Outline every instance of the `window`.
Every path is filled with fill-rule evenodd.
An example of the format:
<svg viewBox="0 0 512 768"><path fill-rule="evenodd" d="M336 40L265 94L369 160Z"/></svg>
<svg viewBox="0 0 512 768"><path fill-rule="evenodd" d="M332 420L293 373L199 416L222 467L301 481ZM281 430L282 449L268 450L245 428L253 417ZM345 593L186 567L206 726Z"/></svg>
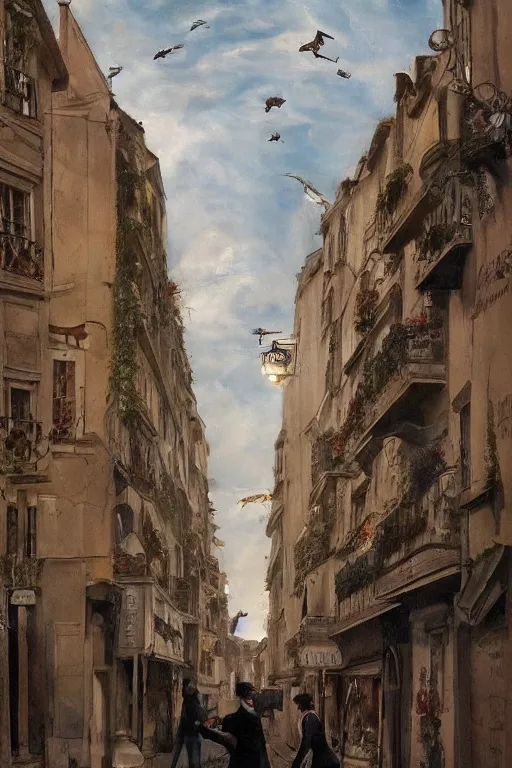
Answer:
<svg viewBox="0 0 512 768"><path fill-rule="evenodd" d="M76 422L75 366L75 361L58 360L54 360L53 369L53 420L54 440L62 440L71 437L72 430Z"/></svg>
<svg viewBox="0 0 512 768"><path fill-rule="evenodd" d="M127 504L120 504L115 507L116 523L116 544L120 545L124 540L134 529L134 516L132 508Z"/></svg>
<svg viewBox="0 0 512 768"><path fill-rule="evenodd" d="M460 447L461 469L461 483L463 491L471 486L471 465L470 442L470 421L471 415L470 404L468 403L460 410Z"/></svg>
<svg viewBox="0 0 512 768"><path fill-rule="evenodd" d="M36 531L37 508L32 506L27 508L27 520L26 543L26 553L27 557L32 558L36 557L37 544Z"/></svg>
<svg viewBox="0 0 512 768"><path fill-rule="evenodd" d="M21 238L31 239L30 214L30 196L26 192L16 189L5 184L0 184L0 213L2 220L2 232L14 235Z"/></svg>
<svg viewBox="0 0 512 768"><path fill-rule="evenodd" d="M6 533L7 545L7 555L12 555L16 554L17 550L18 524L18 511L16 507L9 505L7 508L7 529Z"/></svg>
<svg viewBox="0 0 512 768"><path fill-rule="evenodd" d="M32 420L31 407L31 390L13 387L10 387L9 398L9 410L11 419L15 422L27 422Z"/></svg>
<svg viewBox="0 0 512 768"><path fill-rule="evenodd" d="M346 256L347 238L346 226L345 217L341 216L340 222L339 235L339 241L338 248L337 261L340 261L341 263L345 263Z"/></svg>
<svg viewBox="0 0 512 768"><path fill-rule="evenodd" d="M17 274L36 279L42 281L44 263L43 252L32 240L31 214L30 195L26 192L12 187L6 184L0 183L0 248L1 268Z"/></svg>
<svg viewBox="0 0 512 768"><path fill-rule="evenodd" d="M6 32L4 42L4 71L5 87L4 96L5 104L12 110L32 118L37 116L36 93L35 82L27 73L28 68L29 36L31 32L31 25L32 15L27 11L22 10L19 5L6 12L5 25Z"/></svg>
<svg viewBox="0 0 512 768"><path fill-rule="evenodd" d="M351 529L353 530L362 523L364 518L365 510L366 493L362 493L352 499L352 512Z"/></svg>

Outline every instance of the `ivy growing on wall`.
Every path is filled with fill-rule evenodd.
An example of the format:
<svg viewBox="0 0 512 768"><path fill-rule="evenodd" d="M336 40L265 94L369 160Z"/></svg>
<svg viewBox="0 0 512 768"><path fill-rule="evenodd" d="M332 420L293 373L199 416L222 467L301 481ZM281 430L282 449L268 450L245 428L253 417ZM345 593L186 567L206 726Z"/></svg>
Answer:
<svg viewBox="0 0 512 768"><path fill-rule="evenodd" d="M335 506L322 518L318 518L310 521L303 536L295 543L294 554L295 575L294 588L295 594L299 594L303 587L306 576L328 558L332 551L331 546L331 538L334 527L335 517Z"/></svg>
<svg viewBox="0 0 512 768"><path fill-rule="evenodd" d="M359 334L364 335L370 331L374 326L377 315L377 308L379 300L379 292L373 289L371 290L363 290L359 292L356 298L355 318L354 325L355 329Z"/></svg>
<svg viewBox="0 0 512 768"><path fill-rule="evenodd" d="M133 144L129 143L128 159L120 149L116 157L117 201L116 272L114 286L114 346L110 386L113 393L117 396L119 413L123 422L132 428L138 424L141 402L137 389L137 339L143 323L142 312L136 286L138 265L135 247L135 235L142 230L142 226L131 214L137 201L137 191L142 183Z"/></svg>
<svg viewBox="0 0 512 768"><path fill-rule="evenodd" d="M400 200L407 188L408 181L413 172L411 166L407 164L403 164L388 176L385 183L384 189L378 194L376 206L376 213L383 215L392 215L396 209Z"/></svg>

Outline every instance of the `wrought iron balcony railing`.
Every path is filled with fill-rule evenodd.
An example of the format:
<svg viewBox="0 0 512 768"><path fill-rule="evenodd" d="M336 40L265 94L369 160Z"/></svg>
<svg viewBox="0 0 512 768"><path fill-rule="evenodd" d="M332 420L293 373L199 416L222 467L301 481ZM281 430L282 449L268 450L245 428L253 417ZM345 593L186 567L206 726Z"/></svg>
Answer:
<svg viewBox="0 0 512 768"><path fill-rule="evenodd" d="M2 269L8 272L42 281L44 274L44 262L43 249L37 246L36 243L25 237L17 235L4 231L0 231L0 265Z"/></svg>
<svg viewBox="0 0 512 768"><path fill-rule="evenodd" d="M49 447L44 445L42 423L31 419L23 420L7 417L0 417L0 472L10 474L23 474L37 467L37 463L46 453Z"/></svg>
<svg viewBox="0 0 512 768"><path fill-rule="evenodd" d="M4 102L6 106L20 114L33 118L37 118L37 103L36 84L34 79L23 72L5 63L4 66Z"/></svg>

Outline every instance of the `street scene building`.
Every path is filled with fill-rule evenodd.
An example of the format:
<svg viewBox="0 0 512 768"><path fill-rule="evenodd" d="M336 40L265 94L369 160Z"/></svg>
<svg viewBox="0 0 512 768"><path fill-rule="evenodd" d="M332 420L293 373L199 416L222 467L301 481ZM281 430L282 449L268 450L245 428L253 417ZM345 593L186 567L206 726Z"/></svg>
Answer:
<svg viewBox="0 0 512 768"><path fill-rule="evenodd" d="M283 375L283 424L275 446L275 487L267 534L273 541L266 582L269 590L268 678L285 692L283 712L278 714L281 743L298 746L295 710L290 700L300 689L310 692L343 766L504 767L512 760L510 609L509 604L511 526L507 513L512 491L506 468L510 462L510 372L512 358L505 330L511 325L510 274L510 198L511 78L507 45L512 30L510 13L503 2L445 0L443 28L430 37L431 55L416 57L412 75L396 74L395 115L378 123L369 150L358 163L355 175L340 183L336 199L322 218L323 248L307 257L298 280L293 337L296 346L294 368Z"/></svg>
<svg viewBox="0 0 512 768"><path fill-rule="evenodd" d="M194 673L204 707L215 714L225 683L223 662L229 629L227 576L220 571L214 508L209 500L207 474L209 450L192 387L192 375L184 345L178 286L168 277L165 248L166 232L165 196L157 157L146 147L143 128L119 107L66 1L60 2L60 26L58 43L40 1L0 4L5 60L0 72L1 102L0 172L2 216L0 288L2 307L1 367L3 380L0 545L0 764L51 768L155 765L172 751L181 705L181 680Z"/></svg>

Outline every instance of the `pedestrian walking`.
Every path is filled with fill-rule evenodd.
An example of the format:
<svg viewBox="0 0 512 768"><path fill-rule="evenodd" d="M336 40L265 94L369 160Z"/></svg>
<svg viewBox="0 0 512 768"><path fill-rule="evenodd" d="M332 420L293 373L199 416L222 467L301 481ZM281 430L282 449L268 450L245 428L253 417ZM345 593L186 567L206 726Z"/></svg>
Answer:
<svg viewBox="0 0 512 768"><path fill-rule="evenodd" d="M261 719L254 707L256 691L253 685L247 682L239 682L236 687L235 691L240 700L240 708L234 713L226 716L223 721L222 728L223 732L230 734L236 740L235 745L230 751L229 768L270 768L265 739Z"/></svg>
<svg viewBox="0 0 512 768"><path fill-rule="evenodd" d="M296 695L293 700L300 714L299 721L299 732L301 739L300 746L290 768L300 768L309 752L312 752L311 768L339 768L340 761L327 742L321 721L314 709L314 704L311 696L306 693Z"/></svg>
<svg viewBox="0 0 512 768"><path fill-rule="evenodd" d="M186 749L189 768L201 768L201 741L200 730L207 720L207 714L199 699L199 692L190 678L184 678L182 686L182 695L183 699L181 715L176 738L171 768L176 768L184 745Z"/></svg>

